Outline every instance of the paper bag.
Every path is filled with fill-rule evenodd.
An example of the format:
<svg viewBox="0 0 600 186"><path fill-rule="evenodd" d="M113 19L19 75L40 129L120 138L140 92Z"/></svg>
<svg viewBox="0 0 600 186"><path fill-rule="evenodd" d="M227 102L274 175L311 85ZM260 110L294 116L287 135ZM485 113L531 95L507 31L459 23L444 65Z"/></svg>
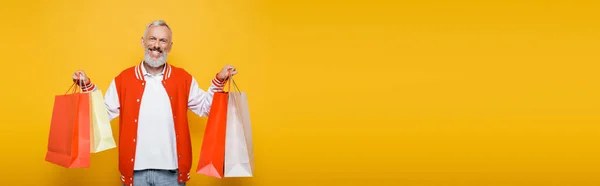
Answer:
<svg viewBox="0 0 600 186"><path fill-rule="evenodd" d="M72 94L56 95L54 103L48 140L47 152L45 156L45 161L68 168L86 168L90 166L90 127L91 123L90 110L90 93L75 93L75 90Z"/></svg>
<svg viewBox="0 0 600 186"><path fill-rule="evenodd" d="M197 173L218 178L222 178L223 176L224 161L225 141L225 135L227 115L227 109L228 93L222 92L215 92L214 94L212 103L206 126L201 149L199 162L197 168Z"/></svg>
<svg viewBox="0 0 600 186"><path fill-rule="evenodd" d="M254 162L251 126L248 104L245 92L229 92L227 119L227 125L225 147L225 164L224 177L252 177L253 174Z"/></svg>
<svg viewBox="0 0 600 186"><path fill-rule="evenodd" d="M91 149L91 153L96 153L110 149L116 148L116 144L113 135L109 117L107 111L102 94L102 90L97 90L90 93L91 105L92 126L91 128L91 143L90 145Z"/></svg>

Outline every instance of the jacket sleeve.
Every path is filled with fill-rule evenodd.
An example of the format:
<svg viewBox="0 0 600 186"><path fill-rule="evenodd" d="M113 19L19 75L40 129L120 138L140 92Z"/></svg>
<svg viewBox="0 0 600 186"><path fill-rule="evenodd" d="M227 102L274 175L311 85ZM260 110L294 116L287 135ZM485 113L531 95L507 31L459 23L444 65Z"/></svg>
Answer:
<svg viewBox="0 0 600 186"><path fill-rule="evenodd" d="M104 98L105 105L107 109L108 114L111 121L115 118L119 116L120 110L120 106L119 99L115 82L114 78L106 92Z"/></svg>
<svg viewBox="0 0 600 186"><path fill-rule="evenodd" d="M220 80L216 77L211 81L211 85L209 87L207 91L204 90L198 87L197 81L192 76L192 80L189 94L188 105L189 110L190 110L196 114L201 117L208 117L212 103L214 93L222 91L226 80Z"/></svg>

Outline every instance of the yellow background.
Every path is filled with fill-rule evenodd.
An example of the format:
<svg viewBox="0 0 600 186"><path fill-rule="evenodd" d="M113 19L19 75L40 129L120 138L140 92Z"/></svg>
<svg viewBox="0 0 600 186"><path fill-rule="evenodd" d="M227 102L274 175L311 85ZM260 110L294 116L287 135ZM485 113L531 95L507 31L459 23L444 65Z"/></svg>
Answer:
<svg viewBox="0 0 600 186"><path fill-rule="evenodd" d="M139 40L147 23L155 19L165 19L174 31L174 47L169 59L172 64L185 68L197 78L205 90L216 72L228 62L240 70L235 82L248 94L254 136L256 163L255 177L219 180L193 173L189 185L239 185L272 186L313 185L575 185L600 185L600 124L599 51L600 44L599 3L592 1L535 1L531 0L487 1L320 1L314 0L258 1L157 1L77 0L31 1L4 0L0 2L2 69L0 105L1 185L120 185L116 149L93 155L89 169L65 169L44 161L54 96L65 92L71 84L70 77L75 70L84 69L101 90L106 90L111 79L122 70L139 62L144 54ZM190 114L196 169L206 119ZM113 120L115 138L118 133L118 120Z"/></svg>

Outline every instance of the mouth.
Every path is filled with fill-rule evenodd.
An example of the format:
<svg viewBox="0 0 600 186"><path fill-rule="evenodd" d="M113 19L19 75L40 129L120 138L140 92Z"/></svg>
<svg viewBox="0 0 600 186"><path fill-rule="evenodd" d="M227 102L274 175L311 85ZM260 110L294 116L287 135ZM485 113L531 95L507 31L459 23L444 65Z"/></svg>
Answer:
<svg viewBox="0 0 600 186"><path fill-rule="evenodd" d="M161 49L155 48L149 48L148 50L150 55L153 57L160 57L162 55L163 51Z"/></svg>

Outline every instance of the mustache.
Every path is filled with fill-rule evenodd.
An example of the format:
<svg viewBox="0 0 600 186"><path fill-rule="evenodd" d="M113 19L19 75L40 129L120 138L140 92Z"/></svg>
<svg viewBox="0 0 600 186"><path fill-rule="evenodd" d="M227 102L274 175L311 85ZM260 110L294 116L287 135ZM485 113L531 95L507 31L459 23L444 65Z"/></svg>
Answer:
<svg viewBox="0 0 600 186"><path fill-rule="evenodd" d="M163 53L163 50L159 47L148 47L148 50L151 51L156 51L160 53Z"/></svg>

